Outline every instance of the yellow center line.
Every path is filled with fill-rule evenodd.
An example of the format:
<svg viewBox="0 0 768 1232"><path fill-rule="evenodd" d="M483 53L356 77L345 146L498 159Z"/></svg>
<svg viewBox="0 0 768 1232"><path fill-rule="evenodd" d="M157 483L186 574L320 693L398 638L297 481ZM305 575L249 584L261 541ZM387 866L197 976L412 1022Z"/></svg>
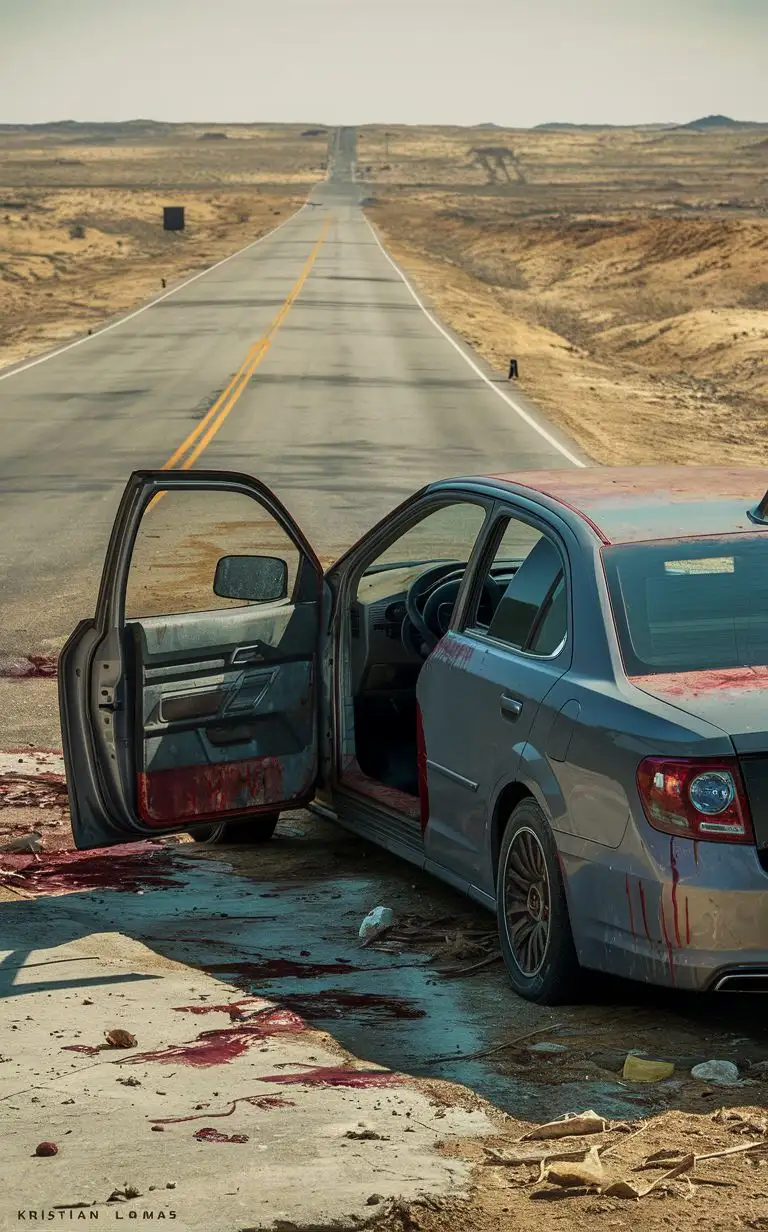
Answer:
<svg viewBox="0 0 768 1232"><path fill-rule="evenodd" d="M327 215L320 234L295 284L265 333L249 350L243 362L225 389L202 419L166 462L161 469L190 469L214 437L236 404L257 368L266 354L276 334L299 295L309 275L326 237L332 219ZM162 497L163 493L159 491L148 505L147 512Z"/></svg>

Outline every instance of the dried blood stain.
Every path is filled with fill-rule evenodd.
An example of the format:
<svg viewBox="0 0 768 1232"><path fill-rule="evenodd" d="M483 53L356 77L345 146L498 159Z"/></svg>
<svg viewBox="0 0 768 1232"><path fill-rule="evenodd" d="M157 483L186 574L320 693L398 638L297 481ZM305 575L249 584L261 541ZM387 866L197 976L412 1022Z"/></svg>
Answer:
<svg viewBox="0 0 768 1232"><path fill-rule="evenodd" d="M193 1041L159 1050L140 1054L125 1059L121 1064L142 1064L153 1061L163 1064L185 1064L198 1067L206 1067L228 1062L243 1054L252 1046L275 1034L300 1032L306 1030L306 1022L287 1009L268 1009L254 1016L247 1025L203 1032Z"/></svg>

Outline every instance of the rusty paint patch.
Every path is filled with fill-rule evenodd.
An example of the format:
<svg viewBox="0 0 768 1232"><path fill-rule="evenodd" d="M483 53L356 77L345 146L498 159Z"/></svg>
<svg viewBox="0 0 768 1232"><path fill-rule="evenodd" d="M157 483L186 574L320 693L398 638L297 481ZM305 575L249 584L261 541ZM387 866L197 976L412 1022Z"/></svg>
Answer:
<svg viewBox="0 0 768 1232"><path fill-rule="evenodd" d="M674 673L630 677L630 682L644 691L673 698L693 698L704 695L721 693L763 690L768 689L768 667L761 666Z"/></svg>
<svg viewBox="0 0 768 1232"><path fill-rule="evenodd" d="M142 1064L150 1062L165 1064L185 1064L196 1067L207 1067L229 1062L247 1052L249 1048L276 1034L298 1033L307 1029L305 1022L288 1009L266 1009L249 1020L247 1025L203 1032L193 1041L150 1052L133 1055L119 1064Z"/></svg>
<svg viewBox="0 0 768 1232"><path fill-rule="evenodd" d="M274 757L262 757L237 762L199 765L138 773L139 817L149 826L166 827L188 820L221 819L233 813L285 803L282 767L280 760Z"/></svg>
<svg viewBox="0 0 768 1232"><path fill-rule="evenodd" d="M399 1085L406 1081L405 1076L388 1071L374 1070L357 1070L347 1067L317 1067L317 1068L293 1074L279 1074L264 1076L259 1081L296 1085L342 1087L365 1089L385 1088Z"/></svg>

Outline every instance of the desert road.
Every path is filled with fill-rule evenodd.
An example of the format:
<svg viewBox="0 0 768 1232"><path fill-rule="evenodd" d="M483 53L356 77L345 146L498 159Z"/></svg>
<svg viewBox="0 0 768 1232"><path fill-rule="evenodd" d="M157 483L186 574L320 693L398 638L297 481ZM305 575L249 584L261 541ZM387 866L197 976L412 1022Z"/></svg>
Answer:
<svg viewBox="0 0 768 1232"><path fill-rule="evenodd" d="M581 457L508 383L430 319L380 245L359 204L367 190L354 179L355 131L343 128L336 133L328 179L314 189L307 204L276 231L117 324L52 354L0 374L0 747L28 741L55 748L59 737L47 682L25 681L21 696L1 667L23 656L55 653L79 619L92 614L109 529L125 481L135 468L196 465L243 470L263 478L287 504L326 561L341 553L371 524L424 482L453 474L572 465ZM222 396L238 371L234 394Z"/></svg>

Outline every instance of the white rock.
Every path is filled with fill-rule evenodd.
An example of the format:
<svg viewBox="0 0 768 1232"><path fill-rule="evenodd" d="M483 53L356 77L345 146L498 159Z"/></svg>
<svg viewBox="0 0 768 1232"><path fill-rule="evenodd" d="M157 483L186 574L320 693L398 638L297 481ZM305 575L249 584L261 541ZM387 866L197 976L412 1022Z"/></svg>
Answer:
<svg viewBox="0 0 768 1232"><path fill-rule="evenodd" d="M690 1075L697 1080L709 1082L716 1085L740 1085L741 1080L737 1066L729 1061L714 1060L694 1066Z"/></svg>
<svg viewBox="0 0 768 1232"><path fill-rule="evenodd" d="M390 930L394 924L394 912L388 907L378 906L367 915L360 926L359 937L361 941L368 943Z"/></svg>

